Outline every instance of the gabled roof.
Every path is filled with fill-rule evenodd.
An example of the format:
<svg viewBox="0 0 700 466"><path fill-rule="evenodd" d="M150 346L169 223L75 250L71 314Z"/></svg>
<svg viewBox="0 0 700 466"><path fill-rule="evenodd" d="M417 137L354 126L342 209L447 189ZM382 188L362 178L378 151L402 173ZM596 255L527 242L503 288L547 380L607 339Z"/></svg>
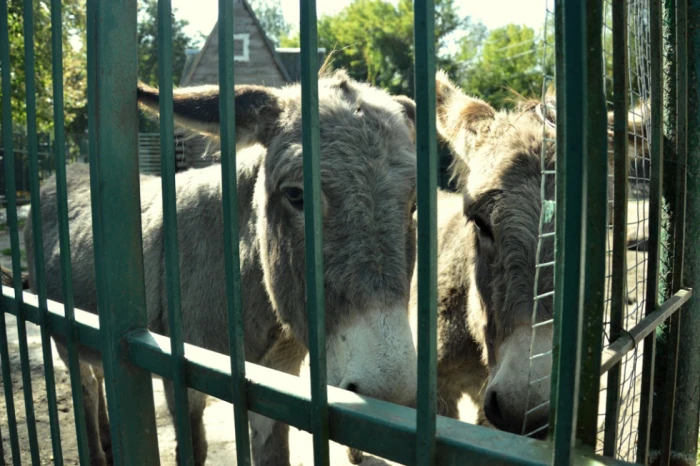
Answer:
<svg viewBox="0 0 700 466"><path fill-rule="evenodd" d="M259 31L263 39L263 41L281 75L287 82L291 81L289 73L285 66L284 66L275 50L274 45L267 35L265 31L247 0L230 0L231 2L240 1L251 17L255 26ZM208 36L202 48L188 67L186 65L180 82L180 86L184 86L188 85L194 72L197 68L208 47L210 48L211 38L218 30L218 19L217 22ZM235 30L235 22L234 24L234 32Z"/></svg>

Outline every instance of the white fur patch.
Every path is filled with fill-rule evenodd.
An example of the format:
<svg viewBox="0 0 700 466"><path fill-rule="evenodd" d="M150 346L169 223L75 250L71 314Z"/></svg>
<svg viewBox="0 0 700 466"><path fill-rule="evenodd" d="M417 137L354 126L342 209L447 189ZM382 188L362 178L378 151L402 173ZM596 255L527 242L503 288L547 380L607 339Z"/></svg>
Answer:
<svg viewBox="0 0 700 466"><path fill-rule="evenodd" d="M413 405L415 401L417 377L416 364L417 357L406 309L394 307L386 309L374 309L359 314L328 338L327 347L328 384L345 389L353 385L359 394L399 404Z"/></svg>

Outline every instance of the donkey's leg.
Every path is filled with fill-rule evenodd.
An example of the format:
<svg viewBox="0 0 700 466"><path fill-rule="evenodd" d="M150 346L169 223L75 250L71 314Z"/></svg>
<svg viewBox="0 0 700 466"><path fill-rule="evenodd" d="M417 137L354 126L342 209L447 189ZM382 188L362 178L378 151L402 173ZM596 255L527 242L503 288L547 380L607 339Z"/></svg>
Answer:
<svg viewBox="0 0 700 466"><path fill-rule="evenodd" d="M108 463L101 444L100 437L100 432L98 420L99 412L99 394L98 383L90 364L80 359L79 364L81 385L83 397L83 407L86 425L86 440L87 440L91 466L106 466ZM59 356L68 368L68 355L67 348L60 338L54 338Z"/></svg>
<svg viewBox="0 0 700 466"><path fill-rule="evenodd" d="M203 413L206 406L207 395L192 389L188 389L189 416L192 439L193 457L195 465L204 465L207 457L208 447L203 419ZM171 380L163 379L164 389L167 404L173 420L173 425L176 425L175 413L174 387ZM176 458L177 464L181 464L179 442L176 448Z"/></svg>
<svg viewBox="0 0 700 466"><path fill-rule="evenodd" d="M289 426L285 424L251 412L249 416L251 435L252 461L255 466L286 466L290 464L289 453ZM307 350L294 340L279 340L266 354L260 364L270 368L294 375L298 375Z"/></svg>
<svg viewBox="0 0 700 466"><path fill-rule="evenodd" d="M93 365L92 368L97 382L98 394L98 419L100 438L102 449L103 450L108 464L113 465L113 455L112 448L111 431L109 422L103 383L104 381L104 369L99 365Z"/></svg>

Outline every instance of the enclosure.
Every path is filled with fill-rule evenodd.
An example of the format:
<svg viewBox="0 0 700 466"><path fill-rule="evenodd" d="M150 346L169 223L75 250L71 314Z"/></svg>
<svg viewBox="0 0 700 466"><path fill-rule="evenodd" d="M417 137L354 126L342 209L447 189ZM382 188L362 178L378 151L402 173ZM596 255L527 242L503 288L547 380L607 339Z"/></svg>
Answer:
<svg viewBox="0 0 700 466"><path fill-rule="evenodd" d="M22 175L16 168L28 153L32 224L41 225L39 190L45 168L39 163L33 50L35 38L33 26L34 1L23 1L27 148L17 146L12 127L25 125L12 119L12 85L15 74L9 51L8 0L0 0L0 48L4 179L14 287L3 286L0 350L6 422L1 423L0 456L17 464L65 464L61 438L69 418L78 444L79 464L90 464L78 356L81 347L98 351L102 358L115 465L160 464L152 381L153 375L174 381L175 429L183 463L194 464L188 410L188 387L233 404L237 464L251 464L249 413L256 413L313 434L313 464L330 464L329 441L403 464L696 464L700 405L700 309L692 289L700 278L700 157L700 0L556 0L547 2L548 28L542 59L541 128L555 128L556 168L542 164L540 244L554 239L554 261L537 258L532 335L553 327L552 375L538 378L530 372L529 384L550 384L548 439L536 440L524 421L521 436L437 415L438 288L437 267L438 137L436 127L436 74L434 0L414 0L417 225L417 400L415 410L327 385L320 143L316 1L301 0L301 101L307 310L310 381L245 361L241 289L235 121L233 1L219 1L220 163L230 357L183 342L180 278L176 208L170 1L159 0L160 141L165 268L170 339L147 329L138 147L136 0L87 0L87 59L90 185L98 316L74 307L69 240L70 213L66 193L66 136L63 103L61 0L51 1L51 24L55 158L47 163L56 170L63 304L47 299L44 256L60 252L37 250L34 265L37 296L23 289L17 200ZM37 435L33 383L26 322L40 327L50 438ZM71 380L55 380L50 336L65 337ZM60 423L56 396L56 383L70 384L73 412ZM553 300L554 317L543 322L533 320L541 300ZM19 348L8 346L7 315L15 315ZM545 270L555 270L551 290L538 281ZM629 115L642 121L629 135ZM549 86L555 86L556 104L546 96ZM33 230L35 244L42 245L41 229ZM549 193L544 184L555 178L555 191ZM50 459L39 450L51 442ZM21 374L14 372L18 352ZM12 383L21 375L20 392ZM544 354L530 354L531 363ZM554 217L553 230L544 227Z"/></svg>

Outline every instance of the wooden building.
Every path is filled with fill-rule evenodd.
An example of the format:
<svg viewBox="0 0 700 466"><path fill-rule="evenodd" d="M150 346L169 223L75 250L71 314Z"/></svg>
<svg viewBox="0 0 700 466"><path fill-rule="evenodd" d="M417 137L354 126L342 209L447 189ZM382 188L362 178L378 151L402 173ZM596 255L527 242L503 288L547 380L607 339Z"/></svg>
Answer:
<svg viewBox="0 0 700 466"><path fill-rule="evenodd" d="M234 4L234 78L236 84L253 84L278 87L300 80L300 49L286 48L277 49L267 36L247 0L232 0ZM201 50L191 49L186 51L186 63L178 86L182 87L204 84L218 84L219 74L218 24L216 24L206 40ZM201 167L211 164L214 160L213 156L219 148L202 137L176 134L176 142L178 162L178 170ZM160 149L153 144L153 135L141 135L140 159L142 172L159 174L160 168ZM325 50L319 48L319 65L323 62Z"/></svg>

